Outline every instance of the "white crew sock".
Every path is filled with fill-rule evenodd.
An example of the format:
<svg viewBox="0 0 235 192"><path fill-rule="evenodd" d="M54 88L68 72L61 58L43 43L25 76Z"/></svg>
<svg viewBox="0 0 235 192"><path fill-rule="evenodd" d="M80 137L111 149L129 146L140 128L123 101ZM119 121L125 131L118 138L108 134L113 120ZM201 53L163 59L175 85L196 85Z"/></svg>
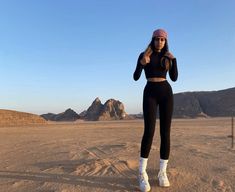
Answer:
<svg viewBox="0 0 235 192"><path fill-rule="evenodd" d="M148 158L144 158L140 157L139 164L139 173L143 173L146 172Z"/></svg>
<svg viewBox="0 0 235 192"><path fill-rule="evenodd" d="M169 160L160 159L160 171L165 172L166 172L168 161Z"/></svg>

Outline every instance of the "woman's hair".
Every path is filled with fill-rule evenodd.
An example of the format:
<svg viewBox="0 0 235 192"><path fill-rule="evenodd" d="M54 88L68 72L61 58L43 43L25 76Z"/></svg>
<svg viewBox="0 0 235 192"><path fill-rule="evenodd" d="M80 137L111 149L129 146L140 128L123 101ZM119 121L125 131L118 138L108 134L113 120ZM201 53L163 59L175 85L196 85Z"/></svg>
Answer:
<svg viewBox="0 0 235 192"><path fill-rule="evenodd" d="M169 51L169 48L167 39L165 39L165 44L161 51L161 52L164 56L165 53ZM154 49L155 51L155 47L154 43L155 37L153 37L149 45L153 51Z"/></svg>

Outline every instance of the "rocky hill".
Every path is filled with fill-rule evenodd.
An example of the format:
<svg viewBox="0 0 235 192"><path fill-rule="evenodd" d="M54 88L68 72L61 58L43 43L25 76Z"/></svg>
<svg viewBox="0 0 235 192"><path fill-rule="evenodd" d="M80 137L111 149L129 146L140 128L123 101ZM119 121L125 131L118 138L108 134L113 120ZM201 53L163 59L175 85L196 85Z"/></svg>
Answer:
<svg viewBox="0 0 235 192"><path fill-rule="evenodd" d="M116 120L129 118L124 109L124 104L119 101L114 99L110 99L105 102L105 104L102 104L99 98L96 98L86 112L86 113L84 116L85 120Z"/></svg>
<svg viewBox="0 0 235 192"><path fill-rule="evenodd" d="M0 126L15 126L28 125L41 124L45 124L47 123L45 119L44 119L38 115L33 114L29 113L21 112L10 110L8 110L0 109Z"/></svg>
<svg viewBox="0 0 235 192"><path fill-rule="evenodd" d="M179 93L174 95L174 117L193 117L202 116L219 117L235 115L235 88L232 88L228 89L216 91L190 92Z"/></svg>
<svg viewBox="0 0 235 192"><path fill-rule="evenodd" d="M41 117L42 117L47 120L54 121L74 121L80 118L80 117L76 112L69 108L70 109L68 109L64 112L57 114L49 113L41 115Z"/></svg>
<svg viewBox="0 0 235 192"><path fill-rule="evenodd" d="M216 91L209 91L189 92L185 92L174 94L174 110L173 117L176 118L182 118L213 117L220 117L235 116L235 88L230 88L228 89ZM135 118L143 118L143 114L133 114L129 116L131 116Z"/></svg>

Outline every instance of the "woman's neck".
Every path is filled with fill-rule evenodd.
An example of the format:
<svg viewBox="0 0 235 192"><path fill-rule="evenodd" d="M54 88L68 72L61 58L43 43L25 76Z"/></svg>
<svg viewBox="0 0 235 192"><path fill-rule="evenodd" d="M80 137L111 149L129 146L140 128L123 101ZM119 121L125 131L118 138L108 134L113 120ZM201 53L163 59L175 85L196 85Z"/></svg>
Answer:
<svg viewBox="0 0 235 192"><path fill-rule="evenodd" d="M154 49L154 52L159 55L163 54L162 53L162 50L160 50Z"/></svg>

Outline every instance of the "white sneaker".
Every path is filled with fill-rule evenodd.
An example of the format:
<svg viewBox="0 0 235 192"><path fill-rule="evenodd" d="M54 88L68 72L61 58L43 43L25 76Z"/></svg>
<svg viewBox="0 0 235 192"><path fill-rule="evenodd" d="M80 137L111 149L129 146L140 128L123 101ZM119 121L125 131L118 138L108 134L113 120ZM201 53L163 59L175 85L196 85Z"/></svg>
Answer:
<svg viewBox="0 0 235 192"><path fill-rule="evenodd" d="M165 171L159 171L158 176L159 181L159 185L162 187L169 187L170 185L167 175Z"/></svg>
<svg viewBox="0 0 235 192"><path fill-rule="evenodd" d="M151 188L149 183L148 180L148 176L146 172L142 172L144 173L140 173L139 176L139 184L141 192L149 192Z"/></svg>

